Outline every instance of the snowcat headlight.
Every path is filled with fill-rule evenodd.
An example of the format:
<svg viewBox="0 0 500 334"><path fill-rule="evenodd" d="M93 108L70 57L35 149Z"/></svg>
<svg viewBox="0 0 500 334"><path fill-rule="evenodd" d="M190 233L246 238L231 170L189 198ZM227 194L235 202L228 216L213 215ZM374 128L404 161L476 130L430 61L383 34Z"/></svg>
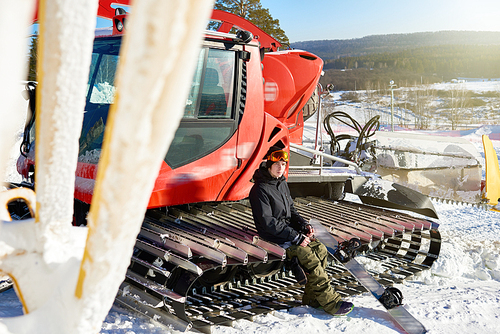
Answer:
<svg viewBox="0 0 500 334"><path fill-rule="evenodd" d="M121 21L117 19L116 21L115 19L115 24L117 31L121 32L122 31L124 26L122 22Z"/></svg>

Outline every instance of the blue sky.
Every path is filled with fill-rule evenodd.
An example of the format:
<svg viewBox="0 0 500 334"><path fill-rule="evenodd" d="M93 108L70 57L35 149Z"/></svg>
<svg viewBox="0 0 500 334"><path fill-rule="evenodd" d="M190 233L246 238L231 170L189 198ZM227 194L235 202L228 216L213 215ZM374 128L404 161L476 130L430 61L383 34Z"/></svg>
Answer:
<svg viewBox="0 0 500 334"><path fill-rule="evenodd" d="M330 39L346 39L359 38L370 35L432 31L451 30L486 31L500 31L500 0L352 0L261 0L262 6L269 9L272 16L280 21L280 26L285 32L289 38L290 42ZM98 27L110 26L110 21L98 19Z"/></svg>
<svg viewBox="0 0 500 334"><path fill-rule="evenodd" d="M261 0L262 6L269 9L272 16L279 20L281 28L285 31L291 42L328 39L349 39L381 34L422 32L427 31L456 30L487 31L500 31L500 0L354 0Z"/></svg>

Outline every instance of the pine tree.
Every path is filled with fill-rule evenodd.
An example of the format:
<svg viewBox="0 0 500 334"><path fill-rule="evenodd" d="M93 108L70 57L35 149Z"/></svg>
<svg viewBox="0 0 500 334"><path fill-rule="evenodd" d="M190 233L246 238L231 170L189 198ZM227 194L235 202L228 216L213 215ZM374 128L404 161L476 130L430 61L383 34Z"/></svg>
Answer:
<svg viewBox="0 0 500 334"><path fill-rule="evenodd" d="M284 31L280 28L278 19L274 19L269 12L269 9L263 8L259 0L216 0L214 8L220 10L227 11L244 18L253 23L284 45L289 45L289 40Z"/></svg>
<svg viewBox="0 0 500 334"><path fill-rule="evenodd" d="M35 35L31 40L30 49L29 49L28 70L28 76L27 80L30 81L36 81L37 73L36 71L37 55L38 35Z"/></svg>

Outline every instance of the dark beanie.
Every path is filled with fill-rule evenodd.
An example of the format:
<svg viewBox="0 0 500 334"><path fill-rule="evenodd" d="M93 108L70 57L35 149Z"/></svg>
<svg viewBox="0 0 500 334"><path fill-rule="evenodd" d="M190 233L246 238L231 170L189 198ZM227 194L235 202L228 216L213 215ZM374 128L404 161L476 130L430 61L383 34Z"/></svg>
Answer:
<svg viewBox="0 0 500 334"><path fill-rule="evenodd" d="M276 162L270 161L272 160L267 160L266 163L266 167L267 169L271 168L271 166Z"/></svg>
<svg viewBox="0 0 500 334"><path fill-rule="evenodd" d="M272 146L268 151L266 154L266 160L269 156L269 155L273 153L274 152L283 150L283 148L276 146ZM266 167L267 169L271 168L271 166L276 162L270 161L272 160L267 160L266 163Z"/></svg>

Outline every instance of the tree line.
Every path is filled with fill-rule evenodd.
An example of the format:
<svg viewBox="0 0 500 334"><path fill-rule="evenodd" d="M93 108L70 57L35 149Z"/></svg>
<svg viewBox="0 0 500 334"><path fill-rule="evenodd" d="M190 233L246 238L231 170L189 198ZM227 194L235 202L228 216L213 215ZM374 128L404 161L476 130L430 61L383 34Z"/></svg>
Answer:
<svg viewBox="0 0 500 334"><path fill-rule="evenodd" d="M403 70L420 74L435 74L439 76L457 76L483 78L493 78L500 77L500 45L439 45L441 46L422 47L414 49L409 49L394 53L379 53L362 56L352 57L344 57L325 61L324 69L354 69L363 68L367 69L380 68L389 68L395 70Z"/></svg>
<svg viewBox="0 0 500 334"><path fill-rule="evenodd" d="M320 78L320 82L325 88L329 83L334 85L333 91L352 91L369 89L384 89L388 87L390 81L392 80L400 87L404 87L413 86L417 84L425 84L441 82L442 78L435 75L422 75L418 73L405 70L386 68L376 68L372 70L364 68L349 70L325 70L324 75Z"/></svg>
<svg viewBox="0 0 500 334"><path fill-rule="evenodd" d="M366 82L375 83L379 82L383 85L388 85L390 80L394 80L396 84L406 86L418 83L431 83L451 80L458 77L481 78L485 80L500 77L500 45L484 45L480 46L464 45L443 45L439 46L425 47L406 50L394 53L378 53L354 57L344 57L325 61L325 74L320 81L323 85L330 83L335 84L335 90L348 90L365 89Z"/></svg>

